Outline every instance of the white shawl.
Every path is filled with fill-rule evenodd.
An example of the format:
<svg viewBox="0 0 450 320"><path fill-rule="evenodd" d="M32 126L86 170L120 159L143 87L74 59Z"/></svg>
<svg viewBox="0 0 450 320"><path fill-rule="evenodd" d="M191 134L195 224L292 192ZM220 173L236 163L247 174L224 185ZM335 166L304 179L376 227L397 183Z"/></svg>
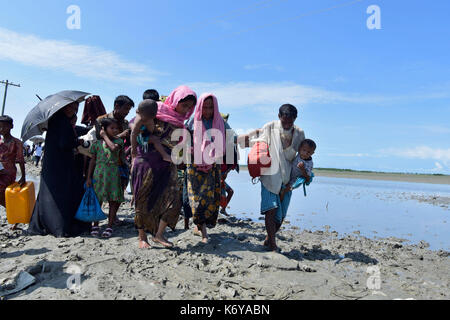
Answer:
<svg viewBox="0 0 450 320"><path fill-rule="evenodd" d="M299 146L305 138L304 131L298 127L294 125L294 131L291 146L283 150L280 134L283 130L280 119L266 124L263 128L263 133L261 137L253 141L263 141L268 143L271 160L271 168L263 168L260 180L266 189L275 194L279 194L283 184L285 185L289 183L292 166L292 162L297 154Z"/></svg>

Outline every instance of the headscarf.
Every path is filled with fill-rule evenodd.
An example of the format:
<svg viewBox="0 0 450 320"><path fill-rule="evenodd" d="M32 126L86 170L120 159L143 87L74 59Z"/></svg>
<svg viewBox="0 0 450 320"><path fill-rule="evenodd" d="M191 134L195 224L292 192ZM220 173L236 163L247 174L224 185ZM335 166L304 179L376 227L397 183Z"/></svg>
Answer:
<svg viewBox="0 0 450 320"><path fill-rule="evenodd" d="M95 95L90 97L85 101L85 106L83 112L81 123L86 125L90 125L94 123L97 119L99 117L106 114L106 110L104 106L100 97Z"/></svg>
<svg viewBox="0 0 450 320"><path fill-rule="evenodd" d="M211 93L206 93L201 95L199 99L197 107L195 111L193 129L194 127L194 156L198 157L194 158L197 165L197 169L201 171L208 172L212 167L212 165L206 163L204 159L205 151L206 147L212 142L208 139L205 139L205 135L206 129L204 125L202 117L203 111L203 107L205 100L211 97L213 101L214 108L214 112L212 124L212 128L220 131L222 135L222 150L221 154L217 153L221 150L212 150L212 154L208 155L211 158L216 158L221 157L225 154L226 142L226 137L224 121L219 111L218 103L217 99L215 95ZM196 155L201 151L201 165L197 159L200 155Z"/></svg>
<svg viewBox="0 0 450 320"><path fill-rule="evenodd" d="M156 117L157 119L171 124L175 126L180 128L184 128L184 122L191 117L192 113L194 112L194 108L185 115L181 115L175 110L180 100L182 100L190 95L197 97L195 92L187 86L180 86L173 91L167 98L164 103L158 101L158 111Z"/></svg>

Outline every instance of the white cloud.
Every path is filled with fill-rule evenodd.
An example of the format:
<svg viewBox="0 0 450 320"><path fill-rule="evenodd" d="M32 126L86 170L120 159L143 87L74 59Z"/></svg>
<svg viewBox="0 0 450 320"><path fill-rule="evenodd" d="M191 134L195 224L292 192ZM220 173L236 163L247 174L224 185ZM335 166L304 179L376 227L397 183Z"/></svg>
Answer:
<svg viewBox="0 0 450 320"><path fill-rule="evenodd" d="M435 149L425 146L419 146L414 148L398 149L393 148L387 149L382 150L383 153L388 154L395 156L407 158L418 159L427 159L440 161L446 163L444 164L450 163L450 149Z"/></svg>
<svg viewBox="0 0 450 320"><path fill-rule="evenodd" d="M213 83L199 82L189 84L197 93L206 92L213 92L218 98L221 104L229 108L238 108L244 106L270 106L272 109L274 105L278 106L284 103L291 103L295 105L299 105L313 103L337 103L341 102L348 103L367 103L380 101L379 97L340 93L316 87L303 85L290 82L267 82L265 83L245 82Z"/></svg>
<svg viewBox="0 0 450 320"><path fill-rule="evenodd" d="M392 95L392 96L372 94L351 93L328 90L324 88L311 86L290 82L259 82L241 81L239 82L226 82L222 83L218 82L195 82L188 84L198 93L207 92L211 92L215 93L219 100L220 104L229 108L252 107L256 106L264 108L269 107L279 106L284 103L291 103L295 105L316 104L328 104L341 103L366 105L371 104L387 104L391 105L400 102L405 102L420 99L437 99L446 96L450 96L449 92L436 93L434 90L427 93ZM256 66L247 66L247 68L252 68ZM273 110L265 108L269 111Z"/></svg>
<svg viewBox="0 0 450 320"><path fill-rule="evenodd" d="M337 153L331 153L333 154L328 154L328 156L335 157L356 157L360 158L363 157L374 157L373 155L366 153L353 153L347 154ZM376 155L375 157L377 157Z"/></svg>
<svg viewBox="0 0 450 320"><path fill-rule="evenodd" d="M259 69L272 70L280 72L285 71L285 68L281 66L269 64L255 64L251 65L245 65L244 68L246 70L257 70Z"/></svg>
<svg viewBox="0 0 450 320"><path fill-rule="evenodd" d="M436 93L431 92L427 95L426 93L421 93L416 96L412 95L403 95L387 96L383 95L351 93L327 90L328 89L289 82L258 82L243 81L239 82L229 82L225 83L215 82L194 82L189 84L197 93L206 92L211 92L215 93L221 104L229 108L237 108L245 106L260 106L258 107L270 106L272 109L274 105L278 106L284 103L291 103L295 105L314 104L329 104L338 103L361 104L390 104L413 99L433 99L437 98ZM247 66L247 69L255 68L258 66ZM439 98L448 93L443 93L438 96Z"/></svg>
<svg viewBox="0 0 450 320"><path fill-rule="evenodd" d="M450 134L450 127L448 127L437 125L426 125L422 126L417 126L418 129L427 131L431 133L438 134Z"/></svg>
<svg viewBox="0 0 450 320"><path fill-rule="evenodd" d="M25 65L64 71L82 77L106 80L119 81L129 81L136 84L147 83L155 80L155 76L163 74L141 64L132 62L125 60L114 52L91 46L76 44L66 41L44 39L37 36L21 34L4 28L0 28L0 59L17 62Z"/></svg>

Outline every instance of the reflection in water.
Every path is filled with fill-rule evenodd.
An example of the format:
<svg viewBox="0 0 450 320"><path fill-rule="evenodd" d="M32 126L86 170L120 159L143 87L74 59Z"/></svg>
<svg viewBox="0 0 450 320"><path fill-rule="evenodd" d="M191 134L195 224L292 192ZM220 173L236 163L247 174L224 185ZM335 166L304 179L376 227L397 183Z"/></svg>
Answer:
<svg viewBox="0 0 450 320"><path fill-rule="evenodd" d="M392 236L409 240L416 243L422 240L428 242L433 250L450 250L450 211L448 206L437 206L427 203L421 203L411 197L420 196L450 197L450 185L442 185L400 182L350 179L318 177L307 189L307 197L304 197L302 188L294 191L287 218L291 226L296 226L302 229L315 230L323 229L327 226L341 234L350 233L359 230L364 237L388 237ZM260 184L253 185L247 172L243 171L239 175L234 172L230 174L227 181L234 190L235 194L230 204L229 212L241 218L250 218L257 221L260 217Z"/></svg>

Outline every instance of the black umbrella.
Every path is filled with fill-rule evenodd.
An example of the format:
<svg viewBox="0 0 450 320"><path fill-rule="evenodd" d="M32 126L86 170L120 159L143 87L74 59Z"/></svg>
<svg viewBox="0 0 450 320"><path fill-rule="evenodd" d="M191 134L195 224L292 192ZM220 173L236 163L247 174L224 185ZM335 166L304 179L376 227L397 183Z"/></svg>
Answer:
<svg viewBox="0 0 450 320"><path fill-rule="evenodd" d="M21 135L22 141L26 141L30 138L43 133L48 127L48 121L54 114L66 106L74 102L82 102L89 93L77 91L69 91L62 91L53 95L49 96L43 100L29 112L23 124Z"/></svg>

